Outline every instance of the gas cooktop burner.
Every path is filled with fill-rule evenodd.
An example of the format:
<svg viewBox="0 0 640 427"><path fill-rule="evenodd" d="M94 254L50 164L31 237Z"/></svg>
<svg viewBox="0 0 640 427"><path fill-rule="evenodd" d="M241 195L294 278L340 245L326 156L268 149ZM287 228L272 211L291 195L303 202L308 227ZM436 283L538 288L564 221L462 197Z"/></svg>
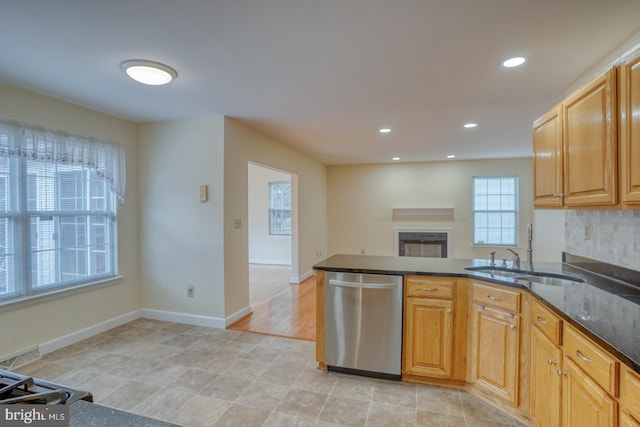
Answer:
<svg viewBox="0 0 640 427"><path fill-rule="evenodd" d="M69 387L7 371L0 370L0 404L45 404L49 405L64 404L71 404L79 400L93 401L91 393L74 389Z"/></svg>

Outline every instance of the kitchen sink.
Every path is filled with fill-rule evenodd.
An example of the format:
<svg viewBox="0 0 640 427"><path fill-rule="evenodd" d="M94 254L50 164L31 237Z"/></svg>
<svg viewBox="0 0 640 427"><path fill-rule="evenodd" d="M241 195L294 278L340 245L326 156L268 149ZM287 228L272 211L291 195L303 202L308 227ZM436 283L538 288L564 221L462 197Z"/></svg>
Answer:
<svg viewBox="0 0 640 427"><path fill-rule="evenodd" d="M523 274L523 270L515 270L502 267L481 266L477 267L469 267L464 269L475 272L489 274L497 276L510 277L514 277L519 276Z"/></svg>
<svg viewBox="0 0 640 427"><path fill-rule="evenodd" d="M513 278L516 280L520 280L529 282L542 284L554 286L570 286L585 281L582 279L569 276L557 277L553 276L537 275L527 275L525 276L517 276Z"/></svg>

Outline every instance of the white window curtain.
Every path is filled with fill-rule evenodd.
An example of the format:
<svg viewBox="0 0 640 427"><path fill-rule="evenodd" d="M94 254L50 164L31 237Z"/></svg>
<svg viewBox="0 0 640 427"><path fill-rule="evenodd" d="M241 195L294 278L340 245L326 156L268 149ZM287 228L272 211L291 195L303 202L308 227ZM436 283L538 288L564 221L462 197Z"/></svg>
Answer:
<svg viewBox="0 0 640 427"><path fill-rule="evenodd" d="M63 132L48 130L15 122L0 120L0 156L26 159L56 164L82 165L91 169L102 179L108 182L117 199L119 204L123 204L125 196L126 172L125 154L122 146L87 138L70 135Z"/></svg>

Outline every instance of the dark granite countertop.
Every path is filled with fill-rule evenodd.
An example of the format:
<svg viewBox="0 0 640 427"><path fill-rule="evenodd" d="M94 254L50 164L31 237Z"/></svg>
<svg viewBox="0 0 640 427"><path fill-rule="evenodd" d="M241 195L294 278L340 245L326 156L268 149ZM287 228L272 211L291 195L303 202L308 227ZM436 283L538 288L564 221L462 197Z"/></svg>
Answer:
<svg viewBox="0 0 640 427"><path fill-rule="evenodd" d="M79 400L69 406L70 427L112 427L116 426L121 427L178 427L177 425L168 423L150 418L115 409L97 404Z"/></svg>
<svg viewBox="0 0 640 427"><path fill-rule="evenodd" d="M587 259L565 254L565 262L546 262L534 263L534 271L578 277L586 282L576 282L568 286L554 286L518 280L512 278L467 270L468 267L488 266L488 260L468 259L379 256L355 255L335 255L315 265L313 269L320 270L378 274L423 275L465 277L528 290L570 323L592 338L630 367L640 374L640 283L640 273L624 269ZM604 272L613 276L604 276Z"/></svg>

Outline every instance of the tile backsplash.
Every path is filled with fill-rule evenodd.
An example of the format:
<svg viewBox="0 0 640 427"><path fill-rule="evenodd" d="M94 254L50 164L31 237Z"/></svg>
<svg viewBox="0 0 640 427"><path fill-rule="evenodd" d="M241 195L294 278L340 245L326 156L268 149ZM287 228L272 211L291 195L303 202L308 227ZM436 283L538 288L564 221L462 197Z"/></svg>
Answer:
<svg viewBox="0 0 640 427"><path fill-rule="evenodd" d="M565 252L594 259L608 263L640 271L640 210L584 211L565 211ZM589 228L589 239L585 239L585 227Z"/></svg>

